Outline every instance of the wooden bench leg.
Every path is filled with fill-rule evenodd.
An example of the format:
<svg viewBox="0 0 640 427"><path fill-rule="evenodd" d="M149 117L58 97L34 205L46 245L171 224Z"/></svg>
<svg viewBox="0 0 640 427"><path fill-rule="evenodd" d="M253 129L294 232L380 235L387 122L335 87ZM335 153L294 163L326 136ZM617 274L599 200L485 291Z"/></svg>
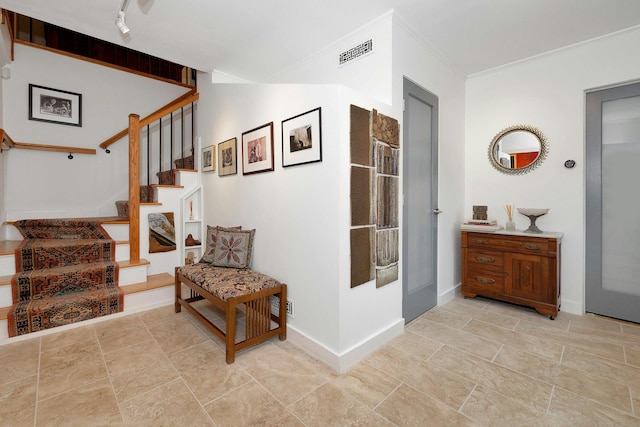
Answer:
<svg viewBox="0 0 640 427"><path fill-rule="evenodd" d="M236 306L235 301L231 300L227 300L226 315L226 362L229 364L233 364L235 357L235 346L236 324Z"/></svg>
<svg viewBox="0 0 640 427"><path fill-rule="evenodd" d="M178 274L178 268L176 267L174 275L175 296L174 309L176 313L182 312L181 311L181 305L179 301L182 299L181 296L182 285Z"/></svg>
<svg viewBox="0 0 640 427"><path fill-rule="evenodd" d="M281 286L280 294L279 295L280 299L279 308L279 326L281 327L281 331L278 336L280 341L286 340L286 328L287 310L286 312L287 293L286 286Z"/></svg>

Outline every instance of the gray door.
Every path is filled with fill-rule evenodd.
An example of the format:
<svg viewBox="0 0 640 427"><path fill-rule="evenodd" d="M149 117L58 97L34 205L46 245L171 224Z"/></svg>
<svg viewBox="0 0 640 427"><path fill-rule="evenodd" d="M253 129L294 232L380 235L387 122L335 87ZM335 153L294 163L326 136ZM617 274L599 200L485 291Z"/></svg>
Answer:
<svg viewBox="0 0 640 427"><path fill-rule="evenodd" d="M640 95L640 83L587 93L586 98L586 252L586 311L635 322L640 322L640 220L640 192L637 187L640 182Z"/></svg>
<svg viewBox="0 0 640 427"><path fill-rule="evenodd" d="M403 254L402 259L403 275L403 316L407 323L414 319L437 304L437 206L437 197L438 97L404 78L403 153Z"/></svg>

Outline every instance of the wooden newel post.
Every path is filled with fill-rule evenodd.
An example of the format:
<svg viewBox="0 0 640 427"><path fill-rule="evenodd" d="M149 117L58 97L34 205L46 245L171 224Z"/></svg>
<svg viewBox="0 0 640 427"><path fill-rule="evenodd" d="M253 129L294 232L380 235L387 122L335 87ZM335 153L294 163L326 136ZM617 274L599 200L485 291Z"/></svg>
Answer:
<svg viewBox="0 0 640 427"><path fill-rule="evenodd" d="M129 117L129 227L130 261L140 261L140 161L140 116L136 114L130 114Z"/></svg>

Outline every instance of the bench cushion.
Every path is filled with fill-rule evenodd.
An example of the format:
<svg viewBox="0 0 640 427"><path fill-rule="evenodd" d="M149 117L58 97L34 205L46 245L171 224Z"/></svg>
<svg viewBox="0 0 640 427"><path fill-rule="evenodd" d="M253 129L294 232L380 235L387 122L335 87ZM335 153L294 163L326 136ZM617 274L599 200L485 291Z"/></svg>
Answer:
<svg viewBox="0 0 640 427"><path fill-rule="evenodd" d="M188 279L219 299L223 301L235 297L259 291L265 289L280 286L281 283L269 276L250 269L243 269L227 267L217 267L207 263L197 263L195 264L182 266L178 268L178 272L184 277Z"/></svg>

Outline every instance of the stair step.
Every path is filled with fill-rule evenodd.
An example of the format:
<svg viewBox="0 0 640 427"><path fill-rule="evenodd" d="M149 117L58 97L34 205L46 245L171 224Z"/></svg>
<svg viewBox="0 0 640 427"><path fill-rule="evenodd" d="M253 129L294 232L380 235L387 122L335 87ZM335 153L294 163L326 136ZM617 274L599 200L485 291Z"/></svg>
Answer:
<svg viewBox="0 0 640 427"><path fill-rule="evenodd" d="M174 277L167 273L159 273L161 274L149 275L147 281L136 283L129 285L121 286L124 294L129 295L162 288L172 286L174 285ZM0 320L6 320L11 306L6 307L0 307ZM125 312L126 310L126 303L125 305Z"/></svg>

